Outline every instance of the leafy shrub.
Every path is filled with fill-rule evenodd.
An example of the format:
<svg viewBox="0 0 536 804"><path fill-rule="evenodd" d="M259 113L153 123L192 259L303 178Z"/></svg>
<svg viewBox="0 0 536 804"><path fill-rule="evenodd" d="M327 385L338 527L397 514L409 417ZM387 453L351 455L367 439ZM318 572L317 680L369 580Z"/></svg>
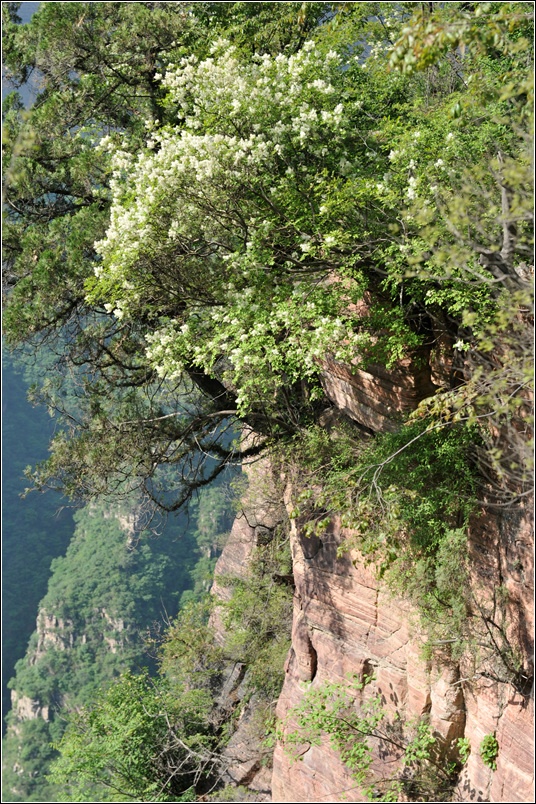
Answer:
<svg viewBox="0 0 536 804"><path fill-rule="evenodd" d="M470 754L471 749L470 742L468 738L463 737L457 739L457 746L461 762L464 766L466 764Z"/></svg>
<svg viewBox="0 0 536 804"><path fill-rule="evenodd" d="M488 734L483 739L480 745L480 755L485 765L493 770L496 770L497 766L496 762L499 750L499 744L494 734Z"/></svg>
<svg viewBox="0 0 536 804"><path fill-rule="evenodd" d="M225 649L226 655L234 660L243 662L248 666L250 683L254 689L271 699L278 696L284 677L283 669L284 661L290 645L290 634L292 618L292 588L285 582L291 571L289 540L285 533L276 531L268 544L258 546L252 558L247 576L240 578L227 578L225 582L232 588L232 598L225 605L223 613L227 634Z"/></svg>
<svg viewBox="0 0 536 804"><path fill-rule="evenodd" d="M203 774L210 775L212 745L208 717L212 703L210 696L200 690L182 690L180 695L171 692L164 682L153 682L146 674L134 675L127 673L122 676L88 708L71 716L66 732L57 746L61 757L53 764L50 778L52 782L61 786L67 793L66 801L108 800L107 793L110 789L116 797L112 800L173 801L188 791ZM94 790L101 791L98 799L90 797Z"/></svg>
<svg viewBox="0 0 536 804"><path fill-rule="evenodd" d="M190 684L197 687L210 687L218 680L223 664L223 652L214 642L214 633L209 624L209 618L215 600L206 594L201 600L188 603L181 610L175 619L171 622L159 647L159 656L160 672L172 684Z"/></svg>
<svg viewBox="0 0 536 804"><path fill-rule="evenodd" d="M306 534L321 534L335 513L340 513L342 525L350 531L343 550L357 548L365 560L375 565L379 578L384 578L393 591L410 599L417 608L432 640L453 639L451 646L462 633L467 613L467 524L476 507L477 473L471 459L473 446L479 437L477 428L458 425L427 428L426 423L419 421L408 424L395 433L379 434L373 438L348 427L339 429L332 437L316 428L303 435L294 452L302 471L309 473L294 513Z"/></svg>
<svg viewBox="0 0 536 804"><path fill-rule="evenodd" d="M337 752L368 800L391 802L403 800L419 801L446 800L456 776L455 767L436 762L432 750L436 742L426 721L420 721L405 735L399 721L388 722L380 694L369 694L366 689L371 677L359 678L355 676L347 682L327 682L317 687L310 685L300 704L292 709L278 727L278 736L294 759L299 760L303 754L303 744L318 745L328 735L332 748ZM373 767L375 745L381 747L383 759L387 756L397 763L397 771L383 777Z"/></svg>

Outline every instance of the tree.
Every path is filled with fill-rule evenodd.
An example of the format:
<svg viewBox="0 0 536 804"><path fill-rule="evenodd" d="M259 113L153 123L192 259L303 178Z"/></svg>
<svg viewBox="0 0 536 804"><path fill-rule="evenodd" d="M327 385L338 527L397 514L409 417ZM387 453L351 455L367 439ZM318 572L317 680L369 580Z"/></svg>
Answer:
<svg viewBox="0 0 536 804"><path fill-rule="evenodd" d="M61 755L52 768L50 780L65 789L66 801L85 801L96 793L101 801L163 801L192 800L180 797L202 779L208 780L218 758L213 754L208 719L211 701L208 695L198 690L183 690L180 696L170 695L164 684L151 681L146 674L136 675L124 674L90 707L73 716L65 734L58 745Z"/></svg>
<svg viewBox="0 0 536 804"><path fill-rule="evenodd" d="M17 92L8 97L5 109L4 179L6 211L4 257L8 268L3 278L10 290L5 333L13 344L38 333L50 337L63 325L71 324L70 335L89 328L88 313L83 284L93 270L93 242L106 231L106 202L102 160L93 145L109 131L122 132L134 143L142 144L147 116L164 123L167 118L161 103L165 92L155 76L169 61L191 52L205 52L208 26L218 30L227 23L240 29L240 19L246 18L261 47L271 36L262 32L266 24L280 47L299 46L299 38L313 25L323 4L310 3L301 16L288 16L294 4L283 3L271 9L270 19L254 23L255 4L236 3L225 13L220 3L124 3L84 4L70 2L59 5L43 3L28 25L17 23L16 3L3 4L4 61L7 79L16 87L32 78L38 89L37 101L29 112L24 112ZM84 348L92 341L90 328Z"/></svg>
<svg viewBox="0 0 536 804"><path fill-rule="evenodd" d="M122 326L100 305L87 304L84 283L92 273L95 257L93 242L104 235L107 218L105 160L93 145L109 131L122 132L134 148L144 133L144 119L167 120L161 102L164 92L154 76L170 59L205 47L208 25L218 30L229 23L240 33L240 19L244 19L262 47L295 47L321 13L323 4L308 4L302 11L293 4L279 4L257 21L249 4L234 3L227 17L219 3L122 3L92 4L43 4L28 25L17 24L16 4L4 4L4 55L8 78L17 86L34 74L41 90L31 112L24 112L16 93L9 97L5 110L5 149L4 154L6 219L4 228L5 334L8 343L51 343L58 353L58 372L43 388L42 395L51 409L65 410L64 379L74 372L81 404L69 410L67 432L78 417L84 442L107 444L100 453L95 448L82 473L89 480L91 465L101 464L80 496L99 494L107 476L115 426L106 419L111 396L117 390L117 407L130 408L126 418L131 420L135 407L144 406L150 434L134 457L130 454L137 435L132 423L114 441L127 444L125 460L133 459L146 475L165 456L170 440L187 444L185 451L198 450L193 489L217 474L214 461L204 475L204 460L199 450L210 451L213 441L221 467L237 457L235 448L224 447L215 411L234 407L234 397L213 380L192 368L181 386L168 386L167 402L154 400L160 386L144 355L143 324ZM184 412L189 408L190 416L177 427L168 419L166 428L161 419L172 396L171 410L176 410L175 395ZM160 446L146 449L153 435ZM186 460L185 477L193 468ZM190 414L196 408L201 412L197 419Z"/></svg>
<svg viewBox="0 0 536 804"><path fill-rule="evenodd" d="M443 306L455 347L459 354L457 387L424 404L423 414L482 423L479 463L492 503L509 506L531 491L533 424L531 401L533 320L532 315L533 194L532 155L533 121L533 8L524 3L459 4L453 12L434 3L431 14L419 9L392 50L391 65L407 74L453 71L459 76L459 87L441 103L430 101L425 108L417 139L408 132L393 138L392 163L402 177L408 176L408 226L418 225L418 236L407 240L403 247L431 313Z"/></svg>
<svg viewBox="0 0 536 804"><path fill-rule="evenodd" d="M253 56L243 37L256 24L246 4L173 4L136 4L140 9L88 10L88 20L103 30L109 13L118 15L107 47L118 61L86 59L86 17L67 4L58 33L47 9L42 24L58 38L68 17L74 35L45 74L46 89L33 115L36 148L55 153L41 126L66 93L82 105L75 121L61 115L55 184L43 184L43 167L30 151L12 163L8 200L22 211L12 215L7 240L13 278L6 315L10 339L61 331L71 343L64 365L79 367L80 408L54 442L52 459L33 476L38 486L57 478L70 491L88 497L135 487L167 510L177 510L192 492L216 478L225 466L288 439L315 420L325 403L319 381L323 354L364 367L375 361L390 367L443 330L459 349L485 355L484 344L515 325L503 312L513 286L523 293L528 237L526 178L527 116L522 112L530 50L526 6L510 15L504 4L479 6L478 14L456 3L445 6L374 4L277 4L280 23L296 8L295 28L285 40L283 26L260 17ZM464 395L442 397L442 416L458 404L458 417L467 418L474 372L465 361ZM503 420L514 403L522 420L524 373L515 388L506 385ZM19 72L34 61L19 58L23 42L10 25L9 63L19 63ZM125 43L126 23L150 27L142 44ZM13 154L22 122L14 102L8 116ZM233 438L237 425L257 432L259 439L241 448ZM42 395L52 408L62 408L61 398L50 383ZM209 53L199 38L209 20L216 36ZM426 73L387 69L392 50L391 66L422 64ZM70 165L68 202L57 179ZM132 69L124 67L122 45L132 54ZM102 90L102 113L95 114L96 88ZM476 414L479 421L493 416L486 407ZM509 89L496 91L498 77ZM78 185L89 174L89 190ZM525 442L527 428L515 427ZM366 55L362 41L374 43ZM224 32L237 43L216 37Z"/></svg>
<svg viewBox="0 0 536 804"><path fill-rule="evenodd" d="M51 218L45 241L54 235L55 247L40 251L35 271L17 270L15 263L32 264L27 247L13 262L14 279L6 315L8 332L13 340L22 337L21 322L27 321L29 331L39 331L48 338L63 323L62 331L72 344L68 357L69 365L92 367L80 383L82 427L71 420L69 425L80 434L79 440L71 440L65 431L57 438L47 477L59 472L65 485L72 493L83 477L82 492L89 496L121 487L133 464L137 467L133 483L142 485L148 495L170 509L179 507L189 492L212 479L226 463L259 451L272 439L293 433L309 404L310 393L302 382L316 373L313 351L319 355L322 341L349 335L349 328L335 315L340 309L340 293L325 294L326 266L311 254L303 265L309 234L298 230L310 228L295 218L293 206L299 206L304 197L303 187L291 191L290 206L279 223L276 214L271 226L280 226L277 261L284 263L289 257L290 263L281 269L282 287L276 291L274 309L266 311L266 334L275 352L275 362L266 361L263 332L257 356L264 360L264 369L259 378L263 387L252 405L243 404L248 381L240 379L241 389L224 384L219 373L211 370L219 344L212 344L210 371L197 360L185 359L179 382L172 383L166 378L164 398L160 395L163 387L145 353L144 338L153 336L156 316L161 322L166 310L155 301L153 308L121 322L111 314L115 307L103 299L102 289L82 290L94 258L90 243L103 223L106 203L103 193L105 155L95 159L98 175L91 182L91 212L85 209L86 201L71 188L76 199L75 208L66 209L57 185L31 203L25 217L34 219L31 226L26 225L34 247L43 237L40 208L46 206L42 217ZM173 292L176 298L182 297L192 324L195 320L194 304L203 303L217 313L227 291L219 279L215 267L218 256L207 241L184 253L182 276ZM96 125L92 117L73 132L72 124L63 138L81 159L94 154L93 141L102 137L105 129L125 128L125 121L114 118L107 105L104 119ZM265 437L264 442L241 452L234 446L222 445L222 429L228 428L228 418L237 415ZM184 480L188 478L186 494L181 487L172 499L157 491L154 472L159 464L179 466ZM285 336L286 320L295 319L294 329L311 342L306 355L297 343L291 352L283 361L284 350L274 345ZM324 93L322 79L318 78L319 83L312 93L325 96L324 122L333 132L340 119L340 104L331 103L329 86ZM49 71L45 96L40 111L44 117L49 97L51 105L59 103L56 88L63 86L53 71ZM146 104L137 110L132 130L128 130L129 148L135 151L139 144L140 118L151 110ZM127 85L146 85L153 107L164 90L155 88L153 72L150 79L132 77ZM176 120L174 130L179 140L186 110L177 112L171 100L166 115ZM257 278L260 287L251 289L262 304L274 288L272 280L262 289L262 271ZM232 337L234 344L239 343L243 327L250 328L252 309L248 306L249 314L245 320L238 319ZM160 279L160 298L169 292L174 270L169 266ZM61 407L61 401L49 383L44 395L51 408ZM285 383L269 381L266 369L274 366L279 376L285 371L290 375ZM13 168L10 188L18 187L20 196L26 197L21 188L22 174ZM285 175L284 155L278 159L283 193L293 168ZM60 259L75 275L72 295L65 289L71 285L59 264ZM32 189L41 181L38 160L33 160L31 173ZM304 120L288 153L299 158L300 131L304 132ZM312 326L323 311L327 312L324 329L315 335ZM242 122L251 128L251 115L257 110L244 108L241 112ZM20 219L14 216L11 244L19 239ZM254 188L244 187L245 193L265 193L260 176ZM333 53L326 61L326 70L334 72L338 60ZM244 231L239 228L231 237L236 244L244 243ZM309 51L303 50L296 62L315 61ZM318 167L327 171L330 165L322 166L323 157L310 153ZM199 272L193 285L187 261ZM12 141L17 142L15 116L13 111L10 120L14 128ZM231 69L239 63L236 53L226 65ZM160 114L152 121L157 128L167 117ZM294 237L298 237L298 258L293 257ZM208 452L216 458L216 465L205 460ZM177 409L177 394L187 400ZM72 94L80 85L78 80L68 89ZM279 405L285 406L285 416L276 413ZM274 311L277 317L272 327L268 320ZM191 244L197 241L193 230L188 236ZM58 280L62 287L61 300L57 296ZM265 65L277 63L266 55ZM260 210L271 206L261 199ZM222 106L218 112L220 123L225 110ZM65 72L58 68L61 78L65 81ZM156 274L147 271L146 281ZM349 277L348 282L355 287L357 282ZM237 179L237 193L243 192ZM304 281L308 274L314 283ZM111 402L110 389L116 392ZM296 314L305 312L306 320ZM310 169L307 181L313 181ZM161 258L158 271L164 268ZM256 348L252 340L247 346ZM272 400L274 390L279 396ZM260 243L262 249L270 243Z"/></svg>

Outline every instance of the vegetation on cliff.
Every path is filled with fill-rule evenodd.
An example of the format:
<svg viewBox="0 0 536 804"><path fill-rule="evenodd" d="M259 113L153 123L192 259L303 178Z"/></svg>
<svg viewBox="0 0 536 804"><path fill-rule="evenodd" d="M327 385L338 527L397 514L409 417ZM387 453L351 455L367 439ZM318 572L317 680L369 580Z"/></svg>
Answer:
<svg viewBox="0 0 536 804"><path fill-rule="evenodd" d="M467 529L471 515L476 513L478 481L474 466L474 449L479 433L470 427L428 427L419 420L409 423L398 432L379 435L374 438L353 432L351 428L339 429L335 441L323 429L312 430L294 447L307 467L307 482L297 500L293 514L306 534L321 537L337 514L349 534L342 549L358 549L359 561L374 563L379 578L383 578L394 592L411 600L419 614L431 643L450 645L450 655L462 652L466 645L468 614L471 603L468 581L468 543Z"/></svg>
<svg viewBox="0 0 536 804"><path fill-rule="evenodd" d="M387 719L380 695L367 694L367 686L374 679L366 676L363 681L353 677L344 684L327 682L315 689L308 689L301 703L289 712L286 721L292 725L286 732L281 728L279 737L295 762L299 757L300 748L305 744L319 745L321 740L328 736L331 744L351 771L357 787L362 790L367 800L385 802L450 800L452 787L463 761L442 762L434 752L435 740L425 720L410 725L409 734L405 734L401 723L392 723ZM391 762L385 762L387 772L383 774L374 769L374 744L380 743L383 753ZM389 764L396 765L394 770L389 768Z"/></svg>

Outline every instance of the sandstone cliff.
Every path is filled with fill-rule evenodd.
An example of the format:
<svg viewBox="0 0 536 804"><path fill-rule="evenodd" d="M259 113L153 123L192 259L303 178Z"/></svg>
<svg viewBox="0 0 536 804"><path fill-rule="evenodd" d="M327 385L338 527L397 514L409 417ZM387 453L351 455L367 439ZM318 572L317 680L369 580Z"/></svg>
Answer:
<svg viewBox="0 0 536 804"><path fill-rule="evenodd" d="M425 717L437 742L440 760L446 762L455 758L457 738L466 738L470 754L457 779L452 801L534 801L532 663L533 637L533 565L531 504L522 506L491 509L485 506L472 522L469 535L471 592L476 608L471 612L476 635L473 647L454 660L441 655L441 647L427 659L423 658L424 635L408 602L393 597L356 552L338 553L338 548L349 536L335 516L322 538L307 536L299 521L292 521L291 540L295 589L292 643L285 669L285 680L276 711L282 722L303 699L307 686L318 687L326 680L343 682L350 675L374 675L370 692L379 694L389 721L402 723L404 728ZM370 430L394 430L398 416L414 407L433 387L430 368L413 371L410 365L402 366L397 373L352 371L347 367L329 363L324 374L324 389L337 408ZM298 761L292 760L282 744L277 743L273 760L272 795L275 802L359 801L365 800L345 764L325 739L320 745L303 744ZM254 527L237 524L216 571L239 572L246 565L256 538ZM397 753L378 743L373 768L384 777L397 765ZM479 750L485 735L495 735L499 747L495 770L484 763ZM299 480L286 486L286 503L290 512L299 490ZM435 377L450 367L434 366ZM223 594L216 579L215 593Z"/></svg>
<svg viewBox="0 0 536 804"><path fill-rule="evenodd" d="M473 656L465 656L457 663L425 662L421 657L422 637L407 604L392 597L376 580L372 571L353 561L350 553L338 558L337 547L346 536L336 521L317 548L294 527L292 541L296 587L293 642L286 669L286 679L278 705L278 714L281 719L302 700L307 680L318 686L326 679L344 682L347 675L374 673L373 691L379 693L391 720L398 714L406 724L428 714L432 733L447 745L460 736L468 739L472 748L469 759L460 777L454 801L506 801L527 802L533 800L533 700L501 676L501 660L497 655L486 656L476 667ZM476 525L470 540L475 554L474 575L490 591L505 582L513 588L507 607L512 642L528 651L532 593L525 517L515 524L488 518ZM321 801L362 800L353 779L336 753L325 744L306 747L299 761L292 762L281 744L276 747L272 787L273 801ZM485 735L495 733L499 746L496 772L485 766L477 750ZM528 581L502 575L505 561L515 563L522 554Z"/></svg>
<svg viewBox="0 0 536 804"><path fill-rule="evenodd" d="M210 622L217 643L226 650L229 633L225 620L225 608L234 593L228 579L247 579L253 562L259 558L259 548L271 541L275 530L287 521L283 497L273 469L268 459L264 458L243 466L244 477L247 481L247 489L242 495L240 512L235 519L225 547L217 563L211 592L218 602L212 613ZM223 754L223 782L233 787L248 788L247 801L271 801L272 751L264 742L264 734L259 722L259 714L270 716L275 702L263 700L251 685L245 662L228 662L216 702L214 717L227 722L234 721L233 732Z"/></svg>

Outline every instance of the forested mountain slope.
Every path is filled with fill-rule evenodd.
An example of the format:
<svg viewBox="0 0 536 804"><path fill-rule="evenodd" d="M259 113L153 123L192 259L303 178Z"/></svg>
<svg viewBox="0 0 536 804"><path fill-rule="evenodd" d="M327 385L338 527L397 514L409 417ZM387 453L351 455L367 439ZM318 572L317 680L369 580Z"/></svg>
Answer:
<svg viewBox="0 0 536 804"><path fill-rule="evenodd" d="M10 707L7 683L13 672L15 662L23 656L30 635L34 627L37 607L46 590L52 559L64 553L74 529L71 511L62 507L60 495L34 495L23 501L19 498L27 484L24 477L24 470L35 461L46 458L49 439L52 434L52 424L45 410L30 407L26 399L28 387L20 371L15 370L8 357L4 355L2 382L3 417L2 422L3 465L2 474L2 537L3 571L2 582L3 686L2 709L4 717Z"/></svg>
<svg viewBox="0 0 536 804"><path fill-rule="evenodd" d="M166 524L159 535L136 529L141 510L134 500L120 508L93 504L75 514L76 529L65 555L52 561L48 591L39 604L36 629L32 635L24 657L17 663L15 676L10 683L12 690L12 711L8 717L8 733L4 741L3 798L14 801L54 801L59 791L45 781L51 759L58 754L50 747L60 739L68 716L93 702L122 673L147 668L154 673L156 664L151 645L181 605L204 596L211 579L209 551L217 552L230 521L221 510L226 490L221 486L212 490L194 511L190 520L183 516Z"/></svg>

